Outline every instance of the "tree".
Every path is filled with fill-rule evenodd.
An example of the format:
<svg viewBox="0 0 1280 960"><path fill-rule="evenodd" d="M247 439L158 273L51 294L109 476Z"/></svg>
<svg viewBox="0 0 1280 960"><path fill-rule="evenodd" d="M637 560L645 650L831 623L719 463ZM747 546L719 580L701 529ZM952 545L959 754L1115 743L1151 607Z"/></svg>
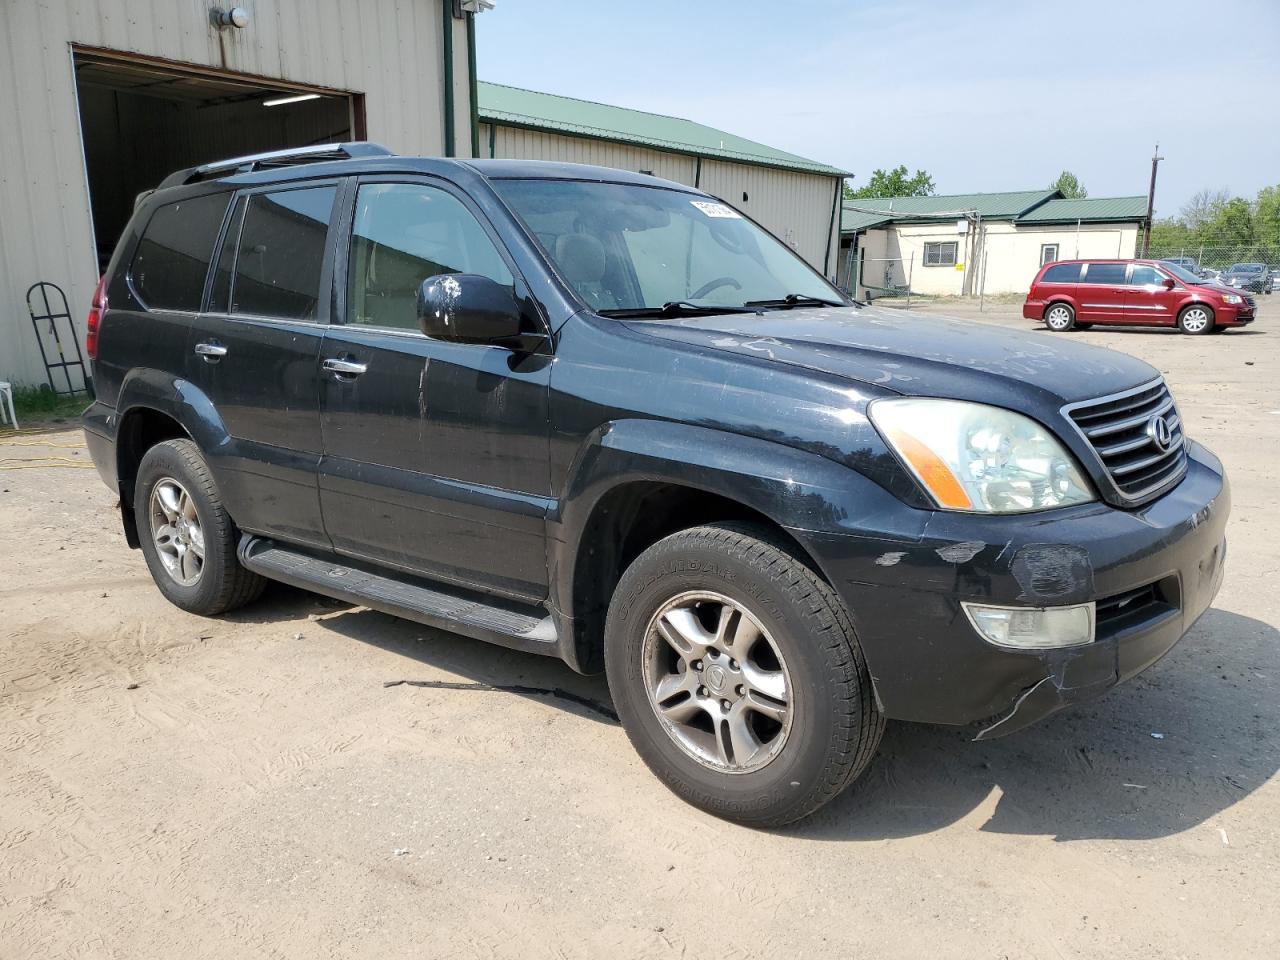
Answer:
<svg viewBox="0 0 1280 960"><path fill-rule="evenodd" d="M1280 247L1280 185L1263 188L1257 195L1254 211L1254 228L1256 239L1260 242Z"/></svg>
<svg viewBox="0 0 1280 960"><path fill-rule="evenodd" d="M1206 188L1199 191L1182 207L1179 213L1179 220L1192 231L1202 230L1216 217L1220 209L1225 206L1230 199L1230 193L1226 190L1212 191Z"/></svg>
<svg viewBox="0 0 1280 960"><path fill-rule="evenodd" d="M844 187L844 198L848 200L888 197L929 196L934 194L935 186L933 178L923 170L917 169L911 177L905 165L900 165L888 172L878 168L873 172L866 185L855 190L846 183Z"/></svg>
<svg viewBox="0 0 1280 960"><path fill-rule="evenodd" d="M1237 197L1229 200L1215 211L1214 218L1200 231L1203 241L1221 244L1250 244L1255 241L1254 218L1250 203L1242 198Z"/></svg>
<svg viewBox="0 0 1280 960"><path fill-rule="evenodd" d="M1049 189L1055 189L1062 193L1063 197L1070 199L1083 199L1088 197L1088 192L1073 172L1064 170L1054 182L1049 185Z"/></svg>

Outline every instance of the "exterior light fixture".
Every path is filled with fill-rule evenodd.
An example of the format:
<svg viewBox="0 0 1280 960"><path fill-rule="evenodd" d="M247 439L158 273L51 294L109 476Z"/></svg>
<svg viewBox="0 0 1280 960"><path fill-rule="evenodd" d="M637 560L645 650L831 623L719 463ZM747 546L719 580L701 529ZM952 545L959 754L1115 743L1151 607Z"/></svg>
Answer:
<svg viewBox="0 0 1280 960"><path fill-rule="evenodd" d="M212 13L213 22L220 27L233 27L239 29L245 28L250 23L250 15L246 9L238 5L225 11L214 9Z"/></svg>

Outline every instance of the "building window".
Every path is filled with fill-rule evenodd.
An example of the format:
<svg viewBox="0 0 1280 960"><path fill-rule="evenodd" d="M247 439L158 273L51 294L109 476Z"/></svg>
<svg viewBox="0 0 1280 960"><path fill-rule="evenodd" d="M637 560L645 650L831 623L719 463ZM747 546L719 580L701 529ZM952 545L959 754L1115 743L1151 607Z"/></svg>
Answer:
<svg viewBox="0 0 1280 960"><path fill-rule="evenodd" d="M1059 245L1055 243L1053 244L1041 244L1040 263L1041 266L1057 261L1058 257Z"/></svg>
<svg viewBox="0 0 1280 960"><path fill-rule="evenodd" d="M956 241L948 242L925 242L924 247L924 255L923 264L927 267L942 267L955 266L957 259L957 249L958 245Z"/></svg>

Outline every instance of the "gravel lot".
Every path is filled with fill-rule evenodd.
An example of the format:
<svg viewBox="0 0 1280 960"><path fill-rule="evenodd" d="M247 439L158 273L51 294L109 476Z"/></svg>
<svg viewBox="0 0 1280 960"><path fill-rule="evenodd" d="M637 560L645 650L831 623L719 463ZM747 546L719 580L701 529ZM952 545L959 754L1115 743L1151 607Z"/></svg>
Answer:
<svg viewBox="0 0 1280 960"><path fill-rule="evenodd" d="M1276 470L1280 463L1280 295L1251 329L1195 339L1163 331L1094 331L1071 336L1144 357L1167 375L1192 433L1225 460L1235 492L1227 580L1215 606L1161 664L1108 696L1006 740L975 745L959 730L893 724L865 780L815 817L787 831L757 833L686 808L643 769L618 726L580 706L545 696L383 684L397 679L557 686L605 702L604 680L578 677L554 661L520 655L281 587L230 619L202 620L168 606L153 587L140 554L126 549L109 494L92 470L73 426L0 437L0 957L20 958L629 957L1280 957L1280 549ZM983 320L1028 329L1015 306L989 306ZM929 311L977 317L976 308L947 303Z"/></svg>

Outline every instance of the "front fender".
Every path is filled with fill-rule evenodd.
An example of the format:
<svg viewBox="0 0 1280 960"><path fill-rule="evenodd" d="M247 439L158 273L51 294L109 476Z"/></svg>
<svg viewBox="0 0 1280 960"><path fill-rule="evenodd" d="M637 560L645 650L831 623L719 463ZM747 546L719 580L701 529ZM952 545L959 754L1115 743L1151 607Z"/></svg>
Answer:
<svg viewBox="0 0 1280 960"><path fill-rule="evenodd" d="M895 538L919 539L930 513L909 508L878 484L850 468L817 455L774 442L676 422L630 419L606 423L588 437L570 467L562 493L549 520L549 554L552 594L561 610L573 617L576 565L581 562L578 547L601 500L616 487L633 482L663 482L722 496L758 512L789 531L806 549L825 576L823 557L809 546L834 534L882 539L887 525Z"/></svg>

